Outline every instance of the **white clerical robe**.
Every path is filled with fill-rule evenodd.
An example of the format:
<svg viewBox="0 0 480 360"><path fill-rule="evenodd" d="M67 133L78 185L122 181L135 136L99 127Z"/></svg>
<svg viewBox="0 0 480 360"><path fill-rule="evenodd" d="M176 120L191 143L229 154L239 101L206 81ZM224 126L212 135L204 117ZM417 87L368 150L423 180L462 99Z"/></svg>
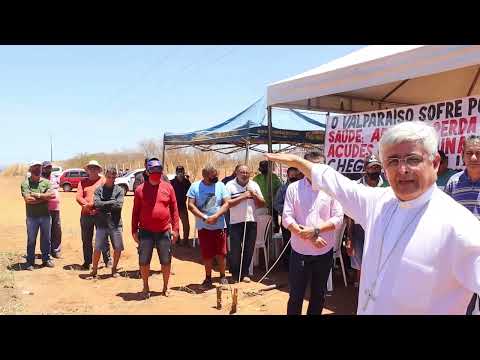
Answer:
<svg viewBox="0 0 480 360"><path fill-rule="evenodd" d="M398 200L391 188L380 188L366 187L350 180L326 165L318 164L312 168L312 185L315 190L322 190L338 200L347 215L352 218L365 229L365 240L360 283L357 314L465 314L473 293L480 293L480 222L464 207L456 202L434 184L418 198L405 202ZM379 272L379 259L381 251L380 268Z"/></svg>

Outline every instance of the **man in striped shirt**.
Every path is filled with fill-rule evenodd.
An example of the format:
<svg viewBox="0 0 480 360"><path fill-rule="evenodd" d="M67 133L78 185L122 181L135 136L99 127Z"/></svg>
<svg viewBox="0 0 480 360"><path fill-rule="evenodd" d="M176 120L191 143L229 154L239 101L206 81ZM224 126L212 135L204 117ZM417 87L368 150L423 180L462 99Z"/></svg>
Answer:
<svg viewBox="0 0 480 360"><path fill-rule="evenodd" d="M450 177L445 187L444 191L452 197L452 198L472 212L472 214L480 220L480 135L471 135L466 138L463 151L463 159L466 169ZM471 314L477 299L477 295L474 295L467 309L467 314Z"/></svg>

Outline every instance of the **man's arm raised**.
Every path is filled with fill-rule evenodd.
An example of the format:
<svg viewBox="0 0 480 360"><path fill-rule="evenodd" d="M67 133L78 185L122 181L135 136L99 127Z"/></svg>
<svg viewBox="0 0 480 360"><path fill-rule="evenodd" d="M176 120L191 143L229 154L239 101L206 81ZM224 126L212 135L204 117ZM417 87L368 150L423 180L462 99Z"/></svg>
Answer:
<svg viewBox="0 0 480 360"><path fill-rule="evenodd" d="M313 163L298 156L291 154L279 154L267 153L265 156L269 161L281 163L286 165L289 167L295 167L304 174L304 176L311 180L312 169L314 164Z"/></svg>
<svg viewBox="0 0 480 360"><path fill-rule="evenodd" d="M305 175L311 181L313 190L321 190L336 199L343 208L344 212L358 223L364 227L374 208L377 199L387 191L392 191L387 188L376 188L366 187L351 180L339 173L329 166L324 164L315 164L298 156L291 154L265 154L268 160L284 164L290 167L295 167Z"/></svg>

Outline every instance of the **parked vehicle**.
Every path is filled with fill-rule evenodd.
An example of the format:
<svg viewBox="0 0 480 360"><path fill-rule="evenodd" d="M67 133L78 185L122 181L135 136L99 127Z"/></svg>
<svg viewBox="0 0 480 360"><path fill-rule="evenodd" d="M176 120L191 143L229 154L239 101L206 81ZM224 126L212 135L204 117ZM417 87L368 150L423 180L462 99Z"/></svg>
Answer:
<svg viewBox="0 0 480 360"><path fill-rule="evenodd" d="M135 184L135 178L138 174L142 174L144 172L145 168L139 168L141 169L132 170L127 173L123 176L117 177L115 181L115 184L121 186L123 189L126 195L129 191L134 193L138 184ZM168 174L167 176L169 180L171 180L177 175L173 174Z"/></svg>
<svg viewBox="0 0 480 360"><path fill-rule="evenodd" d="M61 166L53 165L52 168L52 172L51 174L56 176L60 176L59 177L63 174L63 168Z"/></svg>
<svg viewBox="0 0 480 360"><path fill-rule="evenodd" d="M88 176L87 172L83 169L78 168L78 169L66 169L60 177L59 186L66 192L72 191L72 189L76 189L77 188L80 181L86 178L88 178Z"/></svg>
<svg viewBox="0 0 480 360"><path fill-rule="evenodd" d="M119 177L116 178L115 183L117 185L121 186L123 189L125 194L127 194L129 190L130 191L134 192L135 191L134 186L135 176L138 174L143 173L145 169L141 167L141 169L132 170L128 172L123 176Z"/></svg>
<svg viewBox="0 0 480 360"><path fill-rule="evenodd" d="M60 178L62 175L63 174L63 170L61 166L53 165L51 175L52 179L58 182L59 182Z"/></svg>

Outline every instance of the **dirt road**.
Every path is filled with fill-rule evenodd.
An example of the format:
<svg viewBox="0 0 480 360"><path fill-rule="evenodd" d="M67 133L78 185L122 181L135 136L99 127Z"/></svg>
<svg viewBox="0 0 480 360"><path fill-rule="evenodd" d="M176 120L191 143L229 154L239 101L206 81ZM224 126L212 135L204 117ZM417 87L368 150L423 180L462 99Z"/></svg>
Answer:
<svg viewBox="0 0 480 360"><path fill-rule="evenodd" d="M138 260L135 243L130 235L130 220L133 203L133 195L126 196L123 210L124 236L125 249L120 260L121 277L116 279L109 277L109 269L100 268L98 281L85 279L88 272L78 270L83 261L79 220L80 208L74 199L75 193L61 193L61 210L63 259L55 260L55 268L37 268L32 272L22 270L26 248L25 206L20 194L21 177L0 177L0 186L3 190L0 205L2 212L0 219L0 313L23 314L228 314L231 302L231 291L223 291L223 310L216 310L216 293L214 289L202 293L198 288L204 277L198 248L176 248L172 262L173 275L170 280L171 296L167 298L160 295L163 284L158 258L154 256L152 263L153 274L150 280L150 287L153 292L151 299L142 300L139 293L141 289L141 281L138 277ZM285 314L288 297L288 288L284 288L272 290L257 296L249 296L249 291L263 287L264 285L253 282L249 284L239 284L239 299L238 314ZM344 288L339 274L335 274L334 281L335 289L332 295L327 296L325 314L355 314L356 296L352 286ZM274 270L264 284L287 284L287 274L284 272ZM264 268L256 268L254 279L258 280L264 273ZM214 272L214 283L218 278L218 272ZM304 313L308 304L307 299L304 303ZM37 254L39 255L39 240L37 240ZM37 258L36 263L40 266L41 260Z"/></svg>

